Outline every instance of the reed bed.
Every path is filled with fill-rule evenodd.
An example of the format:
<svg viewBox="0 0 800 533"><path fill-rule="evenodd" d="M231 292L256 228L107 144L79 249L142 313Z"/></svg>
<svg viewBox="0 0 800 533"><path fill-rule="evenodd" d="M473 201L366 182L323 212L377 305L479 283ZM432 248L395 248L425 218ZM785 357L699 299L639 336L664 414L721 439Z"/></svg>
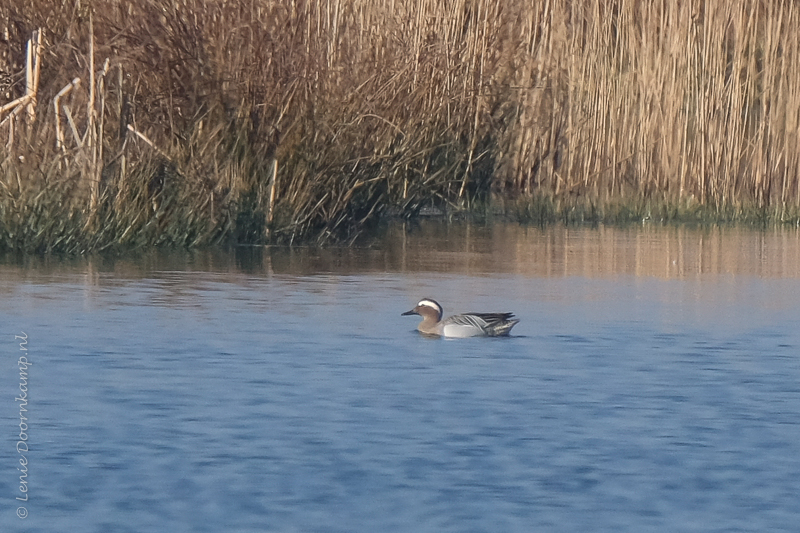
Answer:
<svg viewBox="0 0 800 533"><path fill-rule="evenodd" d="M93 0L34 0L0 8L0 248L80 251L165 244L191 246L227 241L251 243L348 240L387 214L410 216L429 206L462 210L488 203L524 220L678 217L682 215L797 222L800 203L800 51L798 7L792 2L773 0L659 2L580 0L507 1L501 0L319 0L309 1Z"/></svg>

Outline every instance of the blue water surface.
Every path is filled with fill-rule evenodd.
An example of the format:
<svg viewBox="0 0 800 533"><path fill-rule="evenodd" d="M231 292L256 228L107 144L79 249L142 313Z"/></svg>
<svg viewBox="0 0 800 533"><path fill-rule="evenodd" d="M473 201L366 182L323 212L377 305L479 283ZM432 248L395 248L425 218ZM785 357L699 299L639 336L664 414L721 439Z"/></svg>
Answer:
<svg viewBox="0 0 800 533"><path fill-rule="evenodd" d="M800 512L800 280L717 275L681 280L630 275L541 277L487 272L472 274L416 271L348 272L348 268L276 273L261 269L142 268L134 275L103 265L80 264L52 269L24 268L2 282L0 416L0 531L259 531L264 532L797 531ZM508 339L431 340L415 333L416 318L399 316L423 297L437 297L447 311L514 311L521 320ZM20 332L27 334L29 443L27 519L17 518L18 501L19 343Z"/></svg>

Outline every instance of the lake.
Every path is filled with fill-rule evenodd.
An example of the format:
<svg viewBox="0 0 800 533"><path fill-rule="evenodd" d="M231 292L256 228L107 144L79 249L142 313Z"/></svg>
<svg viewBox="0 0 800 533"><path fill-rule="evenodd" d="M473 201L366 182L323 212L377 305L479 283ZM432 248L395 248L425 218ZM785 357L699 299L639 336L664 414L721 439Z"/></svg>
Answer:
<svg viewBox="0 0 800 533"><path fill-rule="evenodd" d="M627 228L453 224L424 219L420 224L391 226L370 246L338 249L255 247L220 250L146 252L122 257L61 258L5 256L0 263L1 372L0 531L518 532L633 531L797 531L800 508L800 230L637 226ZM521 320L509 338L429 339L415 332L419 317L399 316L423 297L436 298L448 313L511 311Z"/></svg>

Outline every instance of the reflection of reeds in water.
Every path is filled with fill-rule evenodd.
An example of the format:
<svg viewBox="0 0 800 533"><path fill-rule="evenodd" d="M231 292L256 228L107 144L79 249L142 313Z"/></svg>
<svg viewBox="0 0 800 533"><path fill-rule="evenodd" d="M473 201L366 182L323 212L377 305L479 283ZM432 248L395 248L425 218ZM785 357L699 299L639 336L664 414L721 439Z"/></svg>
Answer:
<svg viewBox="0 0 800 533"><path fill-rule="evenodd" d="M615 226L575 227L555 225L543 228L504 223L482 226L426 220L410 231L397 225L391 227L374 247L236 247L233 252L223 247L188 250L152 250L148 252L53 259L46 255L41 257L0 252L0 279L10 282L10 291L18 280L60 281L64 272L86 273L86 284L94 285L110 279L168 278L171 272L190 271L217 273L230 282L248 284L253 280L275 275L288 277L322 274L327 280L332 275L344 275L342 282L351 283L348 276L362 274L382 276L396 274L406 276L409 288L414 287L421 272L426 280L432 272L441 280L466 275L473 277L475 282L450 285L460 291L479 282L478 278L495 279L497 274L506 274L523 283L526 278L599 278L623 276L650 277L664 279L691 279L745 276L769 278L800 278L800 230L794 227L779 227L766 231L735 227L694 228L687 225L669 226L619 227ZM113 273L112 277L98 275L105 272Z"/></svg>
<svg viewBox="0 0 800 533"><path fill-rule="evenodd" d="M795 227L778 227L765 231L733 226L693 227L689 225L667 226L616 226L574 227L559 225L544 227L528 227L505 223L496 223L489 226L459 224L446 227L440 222L429 221L422 224L408 236L403 230L394 230L385 240L390 243L387 254L402 248L402 253L392 265L400 271L421 271L477 275L488 273L505 273L531 277L600 277L624 275L670 279L690 279L705 275L751 275L770 278L800 278L800 230Z"/></svg>
<svg viewBox="0 0 800 533"><path fill-rule="evenodd" d="M24 114L7 108L0 117L0 243L11 248L79 250L164 243L191 245L233 239L241 242L288 241L354 234L385 211L408 214L430 204L465 206L493 191L516 198L513 212L526 220L707 217L720 214L728 220L751 217L797 218L800 201L800 47L795 32L800 16L790 1L620 2L551 0L537 3L482 0L391 2L380 0L309 2L206 2L198 0L151 0L124 5L110 0L75 0L64 5L34 0L0 8L4 67L13 81L0 97L0 107L25 95L25 41L40 27L44 36L40 82Z"/></svg>

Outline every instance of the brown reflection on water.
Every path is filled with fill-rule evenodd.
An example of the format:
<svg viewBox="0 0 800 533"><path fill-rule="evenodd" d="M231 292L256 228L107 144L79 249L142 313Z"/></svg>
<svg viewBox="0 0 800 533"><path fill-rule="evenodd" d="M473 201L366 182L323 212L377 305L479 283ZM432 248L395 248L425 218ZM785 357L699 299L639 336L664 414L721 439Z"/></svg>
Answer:
<svg viewBox="0 0 800 533"><path fill-rule="evenodd" d="M684 226L586 227L549 226L544 228L505 223L482 225L464 223L449 224L436 220L424 220L420 223L391 225L368 246L348 248L284 247L242 247L184 251L157 251L112 257L102 256L72 258L0 256L0 275L5 280L23 281L80 272L91 286L102 278L127 279L168 277L173 273L208 272L251 276L386 273L432 273L476 275L513 274L534 277L606 277L620 274L671 279L688 279L704 275L748 275L771 278L800 278L800 230L796 228L776 228L762 231L738 227L693 228Z"/></svg>
<svg viewBox="0 0 800 533"><path fill-rule="evenodd" d="M582 276L587 277L610 276L624 274L671 279L685 279L708 274L728 274L778 278L800 277L800 231L796 228L779 228L763 231L733 227L696 228L681 226L591 227L527 227L511 224L496 224L486 227L463 225L446 227L422 226L408 233L394 236L403 252L400 270L409 271L423 270L475 274L498 272L540 277Z"/></svg>

